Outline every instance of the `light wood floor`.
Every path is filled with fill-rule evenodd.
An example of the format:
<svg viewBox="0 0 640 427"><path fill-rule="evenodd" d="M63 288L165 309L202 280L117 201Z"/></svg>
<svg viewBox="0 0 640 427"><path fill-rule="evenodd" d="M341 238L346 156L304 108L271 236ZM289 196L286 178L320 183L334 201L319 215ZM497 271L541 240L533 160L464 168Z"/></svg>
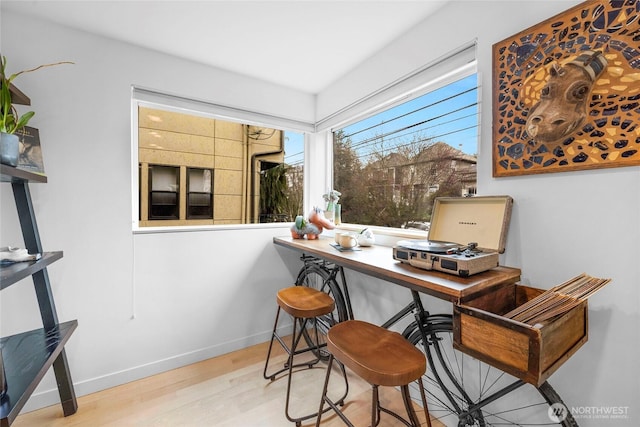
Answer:
<svg viewBox="0 0 640 427"><path fill-rule="evenodd" d="M263 379L262 375L267 348L267 342L235 352L78 398L78 413L68 417L63 417L60 404L20 415L12 426L23 427L116 426L120 427L139 426L165 426L170 427L185 426L248 427L271 426L295 426L285 418L284 412L287 377L281 376L273 382ZM318 368L297 371L293 377L292 415L314 412L318 406L325 373L325 365L321 364ZM371 387L353 375L349 375L350 390L343 410L356 426L369 426ZM405 416L400 393L392 388L380 387L381 403ZM322 417L322 427L344 426L341 420L331 411ZM332 377L332 396L338 396L343 386L339 370ZM402 426L400 422L383 413L380 426ZM280 351L272 358L276 369L283 364L286 356ZM316 425L314 419L302 423L304 427ZM424 420L422 411L417 411L420 418ZM442 426L437 422L433 422L434 427Z"/></svg>

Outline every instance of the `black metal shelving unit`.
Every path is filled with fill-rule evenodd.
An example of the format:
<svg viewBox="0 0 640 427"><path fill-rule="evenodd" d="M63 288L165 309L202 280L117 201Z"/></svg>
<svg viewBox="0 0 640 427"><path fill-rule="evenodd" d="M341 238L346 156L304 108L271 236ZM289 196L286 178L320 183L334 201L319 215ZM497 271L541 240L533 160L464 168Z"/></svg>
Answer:
<svg viewBox="0 0 640 427"><path fill-rule="evenodd" d="M11 425L49 368L53 367L58 387L63 412L65 416L74 414L77 410L77 402L64 347L77 325L77 320L59 323L46 266L62 258L62 251L44 252L40 239L29 188L29 182L47 183L46 176L1 164L0 169L1 181L12 186L25 245L29 253L39 253L43 255L38 261L22 262L0 268L0 291L30 276L32 277L43 324L42 328L6 337L0 338L1 357L0 362L6 381L6 392L0 399L0 427L7 427Z"/></svg>

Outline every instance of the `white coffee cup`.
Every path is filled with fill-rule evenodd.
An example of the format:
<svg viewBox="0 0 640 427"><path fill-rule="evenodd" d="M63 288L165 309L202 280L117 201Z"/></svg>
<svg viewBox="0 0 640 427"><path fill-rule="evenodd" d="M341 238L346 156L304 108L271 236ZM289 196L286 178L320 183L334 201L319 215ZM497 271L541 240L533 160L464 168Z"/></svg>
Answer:
<svg viewBox="0 0 640 427"><path fill-rule="evenodd" d="M336 231L334 231L334 237L335 243L340 244L340 236L345 233L344 232Z"/></svg>
<svg viewBox="0 0 640 427"><path fill-rule="evenodd" d="M354 234L350 233L343 233L339 236L339 240L338 242L341 247L348 248L352 248L357 246L358 242L357 243L357 238Z"/></svg>

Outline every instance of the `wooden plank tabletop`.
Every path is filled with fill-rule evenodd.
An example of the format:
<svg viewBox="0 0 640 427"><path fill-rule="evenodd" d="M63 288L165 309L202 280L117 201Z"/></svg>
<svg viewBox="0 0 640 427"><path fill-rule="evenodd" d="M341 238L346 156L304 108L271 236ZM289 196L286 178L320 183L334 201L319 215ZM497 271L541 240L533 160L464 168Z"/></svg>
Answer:
<svg viewBox="0 0 640 427"><path fill-rule="evenodd" d="M464 302L470 298L479 296L506 285L514 283L520 280L520 269L500 266L490 270L467 277L462 277L442 272L420 269L393 259L393 251L391 247L376 245L369 247L359 247L358 250L341 252L330 245L334 242L332 238L320 236L318 240L296 239L288 237L274 237L274 244L329 261L348 269L356 271L452 302Z"/></svg>

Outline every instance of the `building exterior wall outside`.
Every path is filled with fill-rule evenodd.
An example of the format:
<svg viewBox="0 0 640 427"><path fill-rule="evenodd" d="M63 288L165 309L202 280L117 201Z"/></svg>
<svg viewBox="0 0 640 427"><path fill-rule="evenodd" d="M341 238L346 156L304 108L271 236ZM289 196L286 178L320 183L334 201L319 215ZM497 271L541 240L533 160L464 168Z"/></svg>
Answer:
<svg viewBox="0 0 640 427"><path fill-rule="evenodd" d="M139 107L138 150L140 169L140 226L216 225L221 224L239 224L256 222L259 214L260 161L282 163L284 159L282 145L283 131L267 131L255 126L163 110ZM179 195L180 219L149 219L149 164L180 167ZM187 167L213 170L213 219L187 219L186 208L187 186Z"/></svg>

